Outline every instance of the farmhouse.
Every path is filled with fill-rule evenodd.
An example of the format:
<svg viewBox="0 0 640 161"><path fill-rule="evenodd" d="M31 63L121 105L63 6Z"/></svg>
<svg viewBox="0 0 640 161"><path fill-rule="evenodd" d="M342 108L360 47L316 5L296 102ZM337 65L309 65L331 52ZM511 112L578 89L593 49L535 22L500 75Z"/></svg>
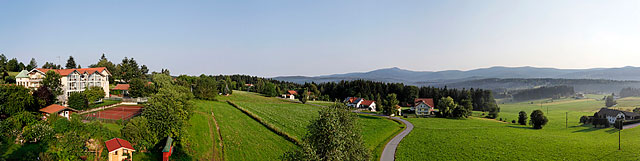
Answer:
<svg viewBox="0 0 640 161"><path fill-rule="evenodd" d="M115 161L132 160L133 152L135 150L128 141L122 139L116 138L115 138L105 142L105 144L109 153L108 155L109 161Z"/></svg>
<svg viewBox="0 0 640 161"><path fill-rule="evenodd" d="M288 90L287 93L283 94L282 97L285 98L293 100L295 100L295 95L297 95L297 92L294 90Z"/></svg>
<svg viewBox="0 0 640 161"><path fill-rule="evenodd" d="M53 104L39 110L43 115L43 119L45 119L46 120L48 116L49 116L52 114L56 114L60 116L65 118L70 119L73 112L77 112L77 110L67 107L56 104Z"/></svg>
<svg viewBox="0 0 640 161"><path fill-rule="evenodd" d="M606 118L610 124L614 124L616 120L620 119L625 120L629 120L640 119L640 114L635 113L631 112L624 111L612 109L605 108L601 108L599 112L597 112L596 117L601 118Z"/></svg>
<svg viewBox="0 0 640 161"><path fill-rule="evenodd" d="M375 112L376 110L377 105L375 101L371 100L367 100L363 98L353 97L347 97L344 101L347 107L348 106L361 109L366 109Z"/></svg>
<svg viewBox="0 0 640 161"><path fill-rule="evenodd" d="M412 106L410 110L415 111L416 115L421 116L428 116L433 115L434 111L435 111L434 106L435 108L434 102L432 98L418 98L414 99L414 106Z"/></svg>
<svg viewBox="0 0 640 161"><path fill-rule="evenodd" d="M107 97L109 94L109 79L108 79L111 75L109 71L104 67L99 67L97 68L89 68L67 69L52 69L36 68L27 73L28 72L22 72L16 76L16 84L19 85L24 86L33 90L37 89L42 85L41 83L45 76L46 72L51 70L61 75L62 76L60 80L62 84L63 95L61 95L58 99L65 103L72 92L80 92L84 91L88 87L97 86L102 87Z"/></svg>

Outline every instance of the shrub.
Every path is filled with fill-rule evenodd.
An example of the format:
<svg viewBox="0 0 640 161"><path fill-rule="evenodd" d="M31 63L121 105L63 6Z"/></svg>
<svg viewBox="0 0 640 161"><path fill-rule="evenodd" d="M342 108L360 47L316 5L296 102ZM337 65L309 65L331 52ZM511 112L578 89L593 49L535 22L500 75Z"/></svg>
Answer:
<svg viewBox="0 0 640 161"><path fill-rule="evenodd" d="M518 123L521 125L526 125L527 120L527 118L528 120L527 115L525 111L521 111L519 112Z"/></svg>
<svg viewBox="0 0 640 161"><path fill-rule="evenodd" d="M73 92L69 97L69 102L68 100L69 107L79 110L84 110L88 108L89 104L89 102L86 96L83 92Z"/></svg>
<svg viewBox="0 0 640 161"><path fill-rule="evenodd" d="M540 110L535 110L531 113L530 118L531 116L530 124L532 125L534 129L542 129L543 126L547 124L548 120L546 116L544 116L544 113Z"/></svg>
<svg viewBox="0 0 640 161"><path fill-rule="evenodd" d="M512 123L515 124L516 122L516 120L512 120Z"/></svg>

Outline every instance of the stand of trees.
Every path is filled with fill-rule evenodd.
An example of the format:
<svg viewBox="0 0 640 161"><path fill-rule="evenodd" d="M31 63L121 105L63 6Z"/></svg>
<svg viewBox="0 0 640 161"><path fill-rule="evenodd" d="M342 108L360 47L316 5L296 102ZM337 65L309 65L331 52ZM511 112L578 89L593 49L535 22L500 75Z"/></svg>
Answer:
<svg viewBox="0 0 640 161"><path fill-rule="evenodd" d="M625 88L621 89L621 90L619 94L621 98L628 97L636 97L640 96L640 89L636 88L626 87L628 88Z"/></svg>
<svg viewBox="0 0 640 161"><path fill-rule="evenodd" d="M468 105L467 103L461 103L465 100L470 101L473 110L487 112L493 111L496 118L499 110L494 98L489 90L475 89L454 89L430 87L425 87L407 86L401 83L386 83L363 80L332 82L318 84L318 87L321 93L328 96L332 100L342 101L342 99L352 96L364 98L370 100L384 100L380 97L393 93L397 94L397 98L401 106L408 106L412 105L415 98L433 98L436 105L438 107L439 100L450 96L456 103Z"/></svg>
<svg viewBox="0 0 640 161"><path fill-rule="evenodd" d="M551 87L543 87L531 89L522 90L512 95L514 100L517 101L522 101L539 99L548 98L557 98L571 96L575 94L574 88L570 86L553 86Z"/></svg>

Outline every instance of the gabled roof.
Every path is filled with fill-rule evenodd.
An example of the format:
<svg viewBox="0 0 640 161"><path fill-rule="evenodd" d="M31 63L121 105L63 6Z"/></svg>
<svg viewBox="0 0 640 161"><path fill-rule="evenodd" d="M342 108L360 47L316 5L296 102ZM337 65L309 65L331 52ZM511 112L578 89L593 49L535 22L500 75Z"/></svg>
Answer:
<svg viewBox="0 0 640 161"><path fill-rule="evenodd" d="M29 78L28 73L30 73L26 70L22 70L19 74L14 77L17 78Z"/></svg>
<svg viewBox="0 0 640 161"><path fill-rule="evenodd" d="M122 139L116 138L109 140L105 142L105 144L109 152L111 152L118 149L123 148L124 148L135 151L135 150L128 141Z"/></svg>
<svg viewBox="0 0 640 161"><path fill-rule="evenodd" d="M288 94L295 95L297 95L297 92L294 90L288 90L288 92L287 90Z"/></svg>
<svg viewBox="0 0 640 161"><path fill-rule="evenodd" d="M631 112L624 111L612 109L605 108L601 108L599 112L598 111L598 116L608 116L615 117L619 114L622 113L627 117L635 117L640 116L640 114L635 113Z"/></svg>
<svg viewBox="0 0 640 161"><path fill-rule="evenodd" d="M421 101L422 102L431 107L435 107L434 102L432 98L416 98L414 101L414 106L418 105Z"/></svg>
<svg viewBox="0 0 640 161"><path fill-rule="evenodd" d="M38 71L44 73L49 72L47 71L52 70L59 74L63 76L66 76L74 72L75 71L82 74L88 73L89 74L98 73L102 74L103 71L107 71L107 72L110 76L110 72L105 68L107 67L98 67L96 68L87 68L69 69L55 69L37 68L36 68L31 71Z"/></svg>
<svg viewBox="0 0 640 161"><path fill-rule="evenodd" d="M73 111L77 111L77 110L67 107L56 104L51 104L53 105L50 105L46 107L39 110L40 112L49 113L47 114L52 114L57 113L66 109L68 109Z"/></svg>
<svg viewBox="0 0 640 161"><path fill-rule="evenodd" d="M130 86L129 84L118 84L112 89L115 90L129 90Z"/></svg>
<svg viewBox="0 0 640 161"><path fill-rule="evenodd" d="M361 105L369 106L375 103L375 101L371 100L364 100L363 98L363 103L362 101Z"/></svg>

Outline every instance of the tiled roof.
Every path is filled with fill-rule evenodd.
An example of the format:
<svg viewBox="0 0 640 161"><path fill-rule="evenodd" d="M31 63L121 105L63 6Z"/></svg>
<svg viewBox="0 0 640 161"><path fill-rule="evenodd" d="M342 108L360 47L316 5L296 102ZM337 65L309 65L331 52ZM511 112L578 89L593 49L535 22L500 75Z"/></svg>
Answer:
<svg viewBox="0 0 640 161"><path fill-rule="evenodd" d="M419 104L419 102L423 102L429 106L431 107L435 107L434 102L432 98L416 98L414 101L414 106Z"/></svg>
<svg viewBox="0 0 640 161"><path fill-rule="evenodd" d="M376 101L370 100L362 100L364 101L360 104L362 105L369 106L375 102Z"/></svg>
<svg viewBox="0 0 640 161"><path fill-rule="evenodd" d="M68 109L73 111L77 111L77 110L67 107L56 104L51 104L53 105L50 105L46 107L39 110L39 111L50 114L57 113L63 110Z"/></svg>
<svg viewBox="0 0 640 161"><path fill-rule="evenodd" d="M49 72L47 71L52 70L59 74L63 76L66 76L76 71L82 74L86 73L91 74L97 72L97 73L101 73L106 70L106 67L98 67L96 68L87 68L69 69L50 69L40 68L36 68L34 69L44 73ZM109 74L108 70L107 71Z"/></svg>
<svg viewBox="0 0 640 161"><path fill-rule="evenodd" d="M105 142L105 144L109 152L111 152L120 148L125 148L131 150L135 150L128 141L122 139L116 138L109 140Z"/></svg>
<svg viewBox="0 0 640 161"><path fill-rule="evenodd" d="M289 94L293 95L297 95L297 92L294 90L290 90L286 92L290 93Z"/></svg>
<svg viewBox="0 0 640 161"><path fill-rule="evenodd" d="M129 84L118 84L112 89L115 90L129 90L130 86Z"/></svg>

